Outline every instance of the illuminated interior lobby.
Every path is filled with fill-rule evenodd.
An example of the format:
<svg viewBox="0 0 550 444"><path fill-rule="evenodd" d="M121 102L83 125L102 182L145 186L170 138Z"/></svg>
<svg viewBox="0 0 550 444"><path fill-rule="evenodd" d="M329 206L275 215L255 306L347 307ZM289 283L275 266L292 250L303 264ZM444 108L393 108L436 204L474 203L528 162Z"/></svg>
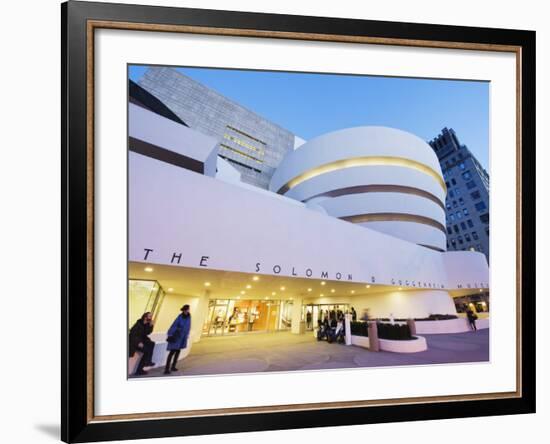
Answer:
<svg viewBox="0 0 550 444"><path fill-rule="evenodd" d="M193 343L206 336L285 331L300 334L313 329L324 310L355 310L360 319L366 311L371 318L424 318L432 314L457 315L454 298L489 292L489 270L484 254L470 251L446 252L445 209L446 188L437 158L430 146L418 137L400 130L382 127L361 127L344 129L307 141L285 156L271 178L268 191L240 182L238 171L217 155L219 141L132 103L129 107L129 326L146 311L152 311L155 322L154 333L165 333L182 305L189 303L193 321L191 332Z"/></svg>

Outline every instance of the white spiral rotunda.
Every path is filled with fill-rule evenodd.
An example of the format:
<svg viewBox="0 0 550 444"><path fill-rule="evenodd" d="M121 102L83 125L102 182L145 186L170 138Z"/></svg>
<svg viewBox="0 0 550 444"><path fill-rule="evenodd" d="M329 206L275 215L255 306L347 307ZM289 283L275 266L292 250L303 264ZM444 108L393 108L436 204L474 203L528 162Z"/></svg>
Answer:
<svg viewBox="0 0 550 444"><path fill-rule="evenodd" d="M445 212L446 187L437 157L430 146L420 138L404 131L386 127L364 126L337 131L320 136L305 143L285 157L271 179L269 190L302 202L309 206L324 209L328 215L412 242L437 251L446 251Z"/></svg>

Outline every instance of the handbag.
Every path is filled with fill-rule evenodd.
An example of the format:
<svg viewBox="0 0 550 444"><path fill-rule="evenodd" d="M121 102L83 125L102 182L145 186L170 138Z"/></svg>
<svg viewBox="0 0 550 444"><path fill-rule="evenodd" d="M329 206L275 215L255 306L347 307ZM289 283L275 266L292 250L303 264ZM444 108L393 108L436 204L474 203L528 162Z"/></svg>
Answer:
<svg viewBox="0 0 550 444"><path fill-rule="evenodd" d="M180 331L179 327L174 333L174 334L167 336L166 340L168 343L172 343L176 341L179 336L180 332Z"/></svg>

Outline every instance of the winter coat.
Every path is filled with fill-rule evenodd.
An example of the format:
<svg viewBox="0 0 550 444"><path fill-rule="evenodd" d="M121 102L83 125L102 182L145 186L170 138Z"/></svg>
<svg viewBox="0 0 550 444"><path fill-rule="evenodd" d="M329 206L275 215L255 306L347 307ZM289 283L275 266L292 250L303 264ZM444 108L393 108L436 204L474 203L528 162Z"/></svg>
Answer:
<svg viewBox="0 0 550 444"><path fill-rule="evenodd" d="M139 342L144 344L152 340L147 336L152 333L153 327L149 324L145 324L142 319L138 319L130 330L129 337L129 357L133 357L135 352L139 350Z"/></svg>
<svg viewBox="0 0 550 444"><path fill-rule="evenodd" d="M191 326L191 315L185 317L180 313L174 321L167 333L167 336L174 336L175 340L174 342L167 342L167 350L179 350L187 347L187 342Z"/></svg>

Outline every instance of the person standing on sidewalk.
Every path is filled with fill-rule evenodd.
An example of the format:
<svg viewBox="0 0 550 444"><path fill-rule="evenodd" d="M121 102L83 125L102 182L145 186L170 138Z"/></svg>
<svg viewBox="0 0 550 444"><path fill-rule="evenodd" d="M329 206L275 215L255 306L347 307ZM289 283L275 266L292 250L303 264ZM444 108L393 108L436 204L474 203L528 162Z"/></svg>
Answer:
<svg viewBox="0 0 550 444"><path fill-rule="evenodd" d="M181 350L187 347L187 343L191 327L191 316L189 312L189 305L185 304L181 309L181 314L175 319L167 333L167 350L169 351L165 367L164 374L169 374L173 371L178 371L176 366Z"/></svg>
<svg viewBox="0 0 550 444"><path fill-rule="evenodd" d="M477 331L476 321L478 317L477 316L473 311L472 309L468 309L467 312L467 316L468 320L471 330L476 331Z"/></svg>

